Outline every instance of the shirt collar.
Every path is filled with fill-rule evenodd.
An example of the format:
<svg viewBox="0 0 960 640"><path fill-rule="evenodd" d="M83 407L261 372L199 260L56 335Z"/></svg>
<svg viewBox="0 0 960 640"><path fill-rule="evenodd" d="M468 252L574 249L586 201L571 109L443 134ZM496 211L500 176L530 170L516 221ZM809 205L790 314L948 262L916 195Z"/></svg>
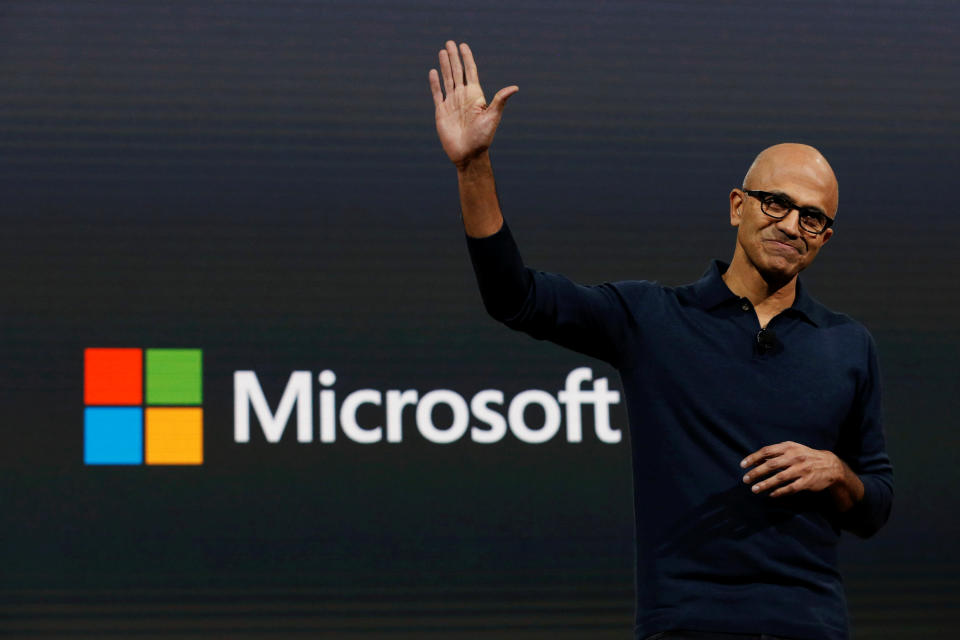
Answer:
<svg viewBox="0 0 960 640"><path fill-rule="evenodd" d="M725 302L732 300L740 301L740 297L733 293L727 286L721 277L729 267L728 263L714 259L703 275L692 287L693 300L697 305L706 310L714 308ZM796 286L795 299L789 310L803 317L815 326L821 326L825 321L826 309L808 294L799 277Z"/></svg>

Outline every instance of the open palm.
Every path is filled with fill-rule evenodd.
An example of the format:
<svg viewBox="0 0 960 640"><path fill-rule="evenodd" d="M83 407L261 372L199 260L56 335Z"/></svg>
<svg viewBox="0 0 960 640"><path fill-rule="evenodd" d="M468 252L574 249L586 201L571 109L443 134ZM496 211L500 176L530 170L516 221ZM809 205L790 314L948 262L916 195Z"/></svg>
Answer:
<svg viewBox="0 0 960 640"><path fill-rule="evenodd" d="M489 148L502 116L505 100L518 91L518 87L512 86L501 89L495 96L492 103L488 106L479 83L477 68L471 51L466 43L461 43L459 49L453 41L447 41L445 49L438 52L445 96L441 92L440 80L436 69L429 70L429 81L436 109L435 117L437 130L442 146L453 164L462 166Z"/></svg>

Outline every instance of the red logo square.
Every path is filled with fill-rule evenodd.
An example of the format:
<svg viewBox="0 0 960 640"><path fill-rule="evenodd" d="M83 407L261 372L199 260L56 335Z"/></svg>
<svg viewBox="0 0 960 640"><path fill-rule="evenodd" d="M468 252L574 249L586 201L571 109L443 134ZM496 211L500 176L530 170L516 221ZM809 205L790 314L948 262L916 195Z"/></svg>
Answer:
<svg viewBox="0 0 960 640"><path fill-rule="evenodd" d="M84 395L86 405L138 405L142 403L143 395L143 358L141 349L115 348L86 348L85 353L85 380Z"/></svg>

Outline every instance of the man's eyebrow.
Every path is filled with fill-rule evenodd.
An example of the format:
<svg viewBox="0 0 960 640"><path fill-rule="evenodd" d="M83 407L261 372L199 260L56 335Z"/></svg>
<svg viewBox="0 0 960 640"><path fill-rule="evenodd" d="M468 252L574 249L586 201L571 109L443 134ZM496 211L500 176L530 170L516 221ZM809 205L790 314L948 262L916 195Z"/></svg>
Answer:
<svg viewBox="0 0 960 640"><path fill-rule="evenodd" d="M821 208L813 206L798 206L791 196L781 191L769 191L768 193L785 199L802 211L813 212L829 218L825 212Z"/></svg>

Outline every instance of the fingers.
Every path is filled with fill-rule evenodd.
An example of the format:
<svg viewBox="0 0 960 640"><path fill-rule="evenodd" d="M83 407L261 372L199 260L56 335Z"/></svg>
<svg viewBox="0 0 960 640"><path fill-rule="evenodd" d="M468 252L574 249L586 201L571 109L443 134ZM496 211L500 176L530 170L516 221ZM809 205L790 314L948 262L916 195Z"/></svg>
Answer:
<svg viewBox="0 0 960 640"><path fill-rule="evenodd" d="M446 41L446 52L447 52L451 68L454 87L463 86L464 82L463 69L456 44L452 40Z"/></svg>
<svg viewBox="0 0 960 640"><path fill-rule="evenodd" d="M436 71L432 69L429 73L429 80L435 106L439 107L450 93L458 87L470 84L476 84L479 88L479 79L477 67L471 50L466 43L462 43L458 46L450 39L445 44L445 48L438 53L441 74L443 81L443 90L441 94L440 80ZM501 89L495 96L489 107L496 111L502 112L507 99L519 91L519 87L514 85Z"/></svg>
<svg viewBox="0 0 960 640"><path fill-rule="evenodd" d="M758 480L778 470L789 466L790 462L785 460L783 455L770 460L751 470L747 474L743 476L743 482L748 484L752 481Z"/></svg>
<svg viewBox="0 0 960 640"><path fill-rule="evenodd" d="M771 492L768 497L778 497L798 492L803 490L802 479L796 479L788 484Z"/></svg>
<svg viewBox="0 0 960 640"><path fill-rule="evenodd" d="M787 468L761 482L756 483L752 488L752 492L756 493L781 486L788 482L792 482L800 478L802 474L794 468Z"/></svg>
<svg viewBox="0 0 960 640"><path fill-rule="evenodd" d="M762 448L743 459L741 467L757 466L746 473L743 477L743 482L748 484L754 482L753 493L772 490L768 497L777 497L802 491L822 491L836 482L836 462L840 461L832 452L813 449L790 440Z"/></svg>
<svg viewBox="0 0 960 640"><path fill-rule="evenodd" d="M507 99L519 91L519 87L514 85L502 89L495 95L491 103L490 107L496 111L502 111Z"/></svg>
<svg viewBox="0 0 960 640"><path fill-rule="evenodd" d="M441 73L443 78L443 84L445 92L449 96L454 88L454 82L448 52L442 49L439 53L439 61L441 69Z"/></svg>
<svg viewBox="0 0 960 640"><path fill-rule="evenodd" d="M798 476L795 470L790 468L794 461L792 457L787 455L791 442L784 442L764 447L746 457L741 463L741 467L749 467L753 465L758 465L743 476L742 481L747 484L755 482L751 490L755 493L776 487L788 480L795 480ZM780 471L766 480L759 481L772 473Z"/></svg>
<svg viewBox="0 0 960 640"><path fill-rule="evenodd" d="M797 444L793 442L789 441L764 447L749 455L740 462L741 468L746 468L772 457L782 455L788 447Z"/></svg>
<svg viewBox="0 0 960 640"><path fill-rule="evenodd" d="M441 91L438 74L435 69L431 69L428 75L429 83L435 106L438 107L443 103L443 96Z"/></svg>
<svg viewBox="0 0 960 640"><path fill-rule="evenodd" d="M462 56L467 84L479 84L478 71L472 52L466 42L459 45Z"/></svg>

